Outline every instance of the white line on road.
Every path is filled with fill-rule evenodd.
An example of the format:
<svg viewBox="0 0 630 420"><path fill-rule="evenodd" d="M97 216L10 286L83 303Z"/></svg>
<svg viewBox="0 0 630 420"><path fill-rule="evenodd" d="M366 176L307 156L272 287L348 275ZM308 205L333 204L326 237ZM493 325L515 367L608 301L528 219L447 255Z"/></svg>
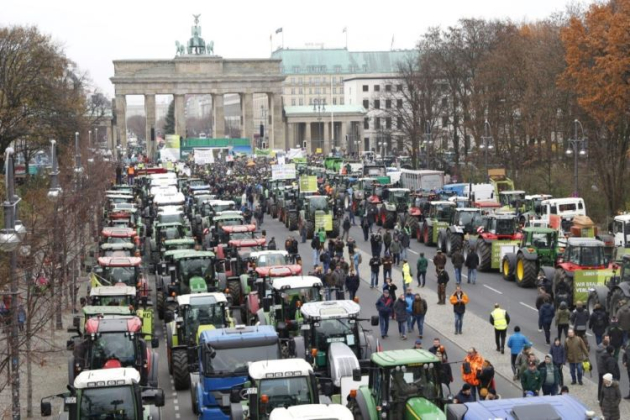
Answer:
<svg viewBox="0 0 630 420"><path fill-rule="evenodd" d="M587 332L586 335L590 337L594 337L593 336L592 334Z"/></svg>
<svg viewBox="0 0 630 420"><path fill-rule="evenodd" d="M483 284L483 286L497 293L502 295L504 293L500 291L489 286L485 284Z"/></svg>
<svg viewBox="0 0 630 420"><path fill-rule="evenodd" d="M176 420L177 419L181 418L180 417L180 414L179 413L175 413Z"/></svg>
<svg viewBox="0 0 630 420"><path fill-rule="evenodd" d="M416 255L419 255L419 253L413 250L409 249L407 251Z"/></svg>
<svg viewBox="0 0 630 420"><path fill-rule="evenodd" d="M178 410L179 408L178 404L177 406L178 402L178 399L176 399L172 402L175 404L175 410Z"/></svg>
<svg viewBox="0 0 630 420"><path fill-rule="evenodd" d="M539 311L537 309L523 302L518 302L522 305L535 311Z"/></svg>

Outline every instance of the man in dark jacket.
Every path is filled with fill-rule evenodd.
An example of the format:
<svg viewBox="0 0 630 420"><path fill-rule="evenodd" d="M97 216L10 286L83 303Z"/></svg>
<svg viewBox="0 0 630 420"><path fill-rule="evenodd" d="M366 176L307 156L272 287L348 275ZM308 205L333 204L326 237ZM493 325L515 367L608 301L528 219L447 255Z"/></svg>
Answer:
<svg viewBox="0 0 630 420"><path fill-rule="evenodd" d="M474 249L469 251L465 261L465 265L468 270L468 278L467 283L477 284L476 283L477 268L479 264L479 258L477 254Z"/></svg>
<svg viewBox="0 0 630 420"><path fill-rule="evenodd" d="M434 256L433 261L434 264L436 269L436 274L440 272L440 269L444 269L445 266L447 261L445 256L442 252L441 250L438 250L436 255Z"/></svg>
<svg viewBox="0 0 630 420"><path fill-rule="evenodd" d="M539 373L540 371L541 385L543 395L550 395L552 396L557 395L560 384L560 373L558 369L553 362L552 356L551 354L547 354L543 363L538 366Z"/></svg>
<svg viewBox="0 0 630 420"><path fill-rule="evenodd" d="M602 359L604 374L609 373L613 375L613 379L619 382L620 378L620 370L617 359L614 356L614 348L609 345L606 349L606 353L604 354Z"/></svg>
<svg viewBox="0 0 630 420"><path fill-rule="evenodd" d="M388 253L392 242L392 236L389 230L386 230L384 235L383 236L383 243L385 248L383 252Z"/></svg>
<svg viewBox="0 0 630 420"><path fill-rule="evenodd" d="M595 336L596 344L599 345L602 341L603 336L608 326L608 318L606 313L599 303L594 306L593 312L590 316L588 326L592 331Z"/></svg>
<svg viewBox="0 0 630 420"><path fill-rule="evenodd" d="M418 286L423 287L425 286L426 278L426 274L428 266L428 260L425 258L424 253L420 253L419 257L417 261L417 274Z"/></svg>
<svg viewBox="0 0 630 420"><path fill-rule="evenodd" d="M625 346L627 345L628 337L630 330L630 305L624 300L620 302L620 308L617 312L616 316L620 327L624 333L623 344L621 345Z"/></svg>
<svg viewBox="0 0 630 420"><path fill-rule="evenodd" d="M351 227L351 223L348 217L346 216L342 224L343 232L342 238L346 237L345 238L345 240L348 240L349 238L349 232Z"/></svg>
<svg viewBox="0 0 630 420"><path fill-rule="evenodd" d="M604 383L600 397L599 395L600 406L603 416L607 420L619 420L621 419L619 407L621 400L621 393L618 382L613 379L611 374L606 374L604 377Z"/></svg>
<svg viewBox="0 0 630 420"><path fill-rule="evenodd" d="M576 301L576 309L572 312L570 320L576 335L581 338L582 338L588 349L588 341L586 336L587 328L588 323L590 315L587 309L585 309L582 301Z"/></svg>
<svg viewBox="0 0 630 420"><path fill-rule="evenodd" d="M347 289L349 293L349 299L354 301L355 296L360 284L360 280L358 275L354 272L354 268L350 266L350 271L346 277L345 284Z"/></svg>
<svg viewBox="0 0 630 420"><path fill-rule="evenodd" d="M373 288L378 287L379 275L381 263L381 259L377 256L375 255L370 259L369 263L371 270L371 286L369 287Z"/></svg>
<svg viewBox="0 0 630 420"><path fill-rule="evenodd" d="M524 397L529 392L533 393L533 395L537 396L541 387L541 375L535 363L529 363L528 367L521 376L521 383Z"/></svg>
<svg viewBox="0 0 630 420"><path fill-rule="evenodd" d="M541 325L544 331L546 342L547 344L551 344L550 341L550 330L553 320L555 313L555 309L552 304L549 297L542 305L539 310L539 325Z"/></svg>
<svg viewBox="0 0 630 420"><path fill-rule="evenodd" d="M389 295L389 291L384 290L382 296L377 300L376 305L377 312L379 313L379 321L381 336L383 339L387 337L389 326L389 319L391 316L393 309L393 301Z"/></svg>
<svg viewBox="0 0 630 420"><path fill-rule="evenodd" d="M438 270L437 278L438 288L438 304L443 305L445 304L446 294L446 287L449 280L449 275L443 267Z"/></svg>
<svg viewBox="0 0 630 420"><path fill-rule="evenodd" d="M460 285L461 283L462 271L462 267L465 261L463 256L460 250L456 249L451 256L451 263L453 264L455 277L456 285Z"/></svg>

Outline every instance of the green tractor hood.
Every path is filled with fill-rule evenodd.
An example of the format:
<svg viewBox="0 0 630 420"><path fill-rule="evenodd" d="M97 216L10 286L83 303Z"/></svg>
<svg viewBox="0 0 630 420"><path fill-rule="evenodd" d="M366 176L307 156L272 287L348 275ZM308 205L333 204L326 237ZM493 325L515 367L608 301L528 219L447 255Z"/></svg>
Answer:
<svg viewBox="0 0 630 420"><path fill-rule="evenodd" d="M406 403L404 418L406 420L416 420L420 419L425 420L446 420L446 414L430 401L424 398L418 397L409 399Z"/></svg>
<svg viewBox="0 0 630 420"><path fill-rule="evenodd" d="M191 277L189 282L190 286L190 292L191 294L200 293L204 293L208 291L207 283L203 277L196 276L192 276L194 277Z"/></svg>

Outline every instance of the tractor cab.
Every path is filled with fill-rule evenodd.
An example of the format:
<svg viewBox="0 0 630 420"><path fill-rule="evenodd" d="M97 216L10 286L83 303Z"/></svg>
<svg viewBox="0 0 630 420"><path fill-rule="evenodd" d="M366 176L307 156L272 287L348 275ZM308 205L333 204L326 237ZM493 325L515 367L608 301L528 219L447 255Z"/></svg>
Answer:
<svg viewBox="0 0 630 420"><path fill-rule="evenodd" d="M440 222L450 222L452 218L455 211L455 204L449 201L434 201L430 203L428 215L427 217L435 221Z"/></svg>
<svg viewBox="0 0 630 420"><path fill-rule="evenodd" d="M622 214L614 217L612 224L612 233L614 236L614 257L615 261L621 261L624 255L630 255L630 214Z"/></svg>
<svg viewBox="0 0 630 420"><path fill-rule="evenodd" d="M517 231L517 221L515 217L510 215L503 215L495 214L493 215L483 217L481 225L487 236L496 237L493 239L520 239L521 235Z"/></svg>
<svg viewBox="0 0 630 420"><path fill-rule="evenodd" d="M131 287L135 287L141 297L148 297L148 285L142 273L141 258L137 257L99 257L97 266L93 269L91 287L110 286L121 283Z"/></svg>
<svg viewBox="0 0 630 420"><path fill-rule="evenodd" d="M185 217L184 212L180 210L165 209L164 211L160 211L157 215L156 220L156 224L169 224L178 223L183 225L186 224L187 220Z"/></svg>
<svg viewBox="0 0 630 420"><path fill-rule="evenodd" d="M567 245L562 257L562 265L571 271L582 269L596 268L605 268L609 265L604 252L604 243L593 238L568 238Z"/></svg>
<svg viewBox="0 0 630 420"><path fill-rule="evenodd" d="M173 259L176 277L169 287L169 295L175 296L193 293L200 293L209 291L210 285L214 283L214 272L215 254L208 251L182 250L173 255Z"/></svg>
<svg viewBox="0 0 630 420"><path fill-rule="evenodd" d="M123 307L136 306L136 291L135 287L132 287L121 284L117 284L113 286L94 287L90 289L89 304L95 306L106 306Z"/></svg>
<svg viewBox="0 0 630 420"><path fill-rule="evenodd" d="M241 225L225 225L220 228L217 233L217 244L227 244L231 241L238 241L252 239L256 239L256 225L252 224L245 225L239 224Z"/></svg>
<svg viewBox="0 0 630 420"><path fill-rule="evenodd" d="M137 252L138 256L140 251L136 251L136 247L135 244L127 242L129 243L117 243L115 244L105 243L100 246L100 250L99 252L100 256L109 257L132 257L134 252Z"/></svg>
<svg viewBox="0 0 630 420"><path fill-rule="evenodd" d="M137 231L131 228L127 227L105 227L102 231L99 240L99 245L106 244L132 243L136 246L138 246L139 242Z"/></svg>
<svg viewBox="0 0 630 420"><path fill-rule="evenodd" d="M396 212L406 212L409 207L410 203L411 191L407 188L389 188L389 196L388 201L396 206Z"/></svg>
<svg viewBox="0 0 630 420"><path fill-rule="evenodd" d="M477 227L481 224L482 220L481 215L481 211L477 208L465 208L456 208L453 213L453 216L451 225L461 229L462 232L467 233L471 233L475 232Z"/></svg>
<svg viewBox="0 0 630 420"><path fill-rule="evenodd" d="M186 230L182 224L178 222L172 222L170 223L164 223L156 224L154 230L156 242L161 244L168 240L178 239L182 239L186 237Z"/></svg>
<svg viewBox="0 0 630 420"><path fill-rule="evenodd" d="M163 252L175 250L193 250L195 246L195 240L189 237L185 237L187 238L165 240L162 244L162 248L161 251Z"/></svg>
<svg viewBox="0 0 630 420"><path fill-rule="evenodd" d="M505 190L500 192L499 193L499 202L503 209L510 210L521 210L525 202L525 191L519 190Z"/></svg>

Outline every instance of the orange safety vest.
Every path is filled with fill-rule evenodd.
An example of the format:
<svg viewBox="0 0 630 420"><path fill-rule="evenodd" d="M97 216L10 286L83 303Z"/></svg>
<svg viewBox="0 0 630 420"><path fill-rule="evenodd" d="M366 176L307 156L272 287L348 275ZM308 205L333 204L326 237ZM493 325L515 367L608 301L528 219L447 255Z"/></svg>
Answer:
<svg viewBox="0 0 630 420"><path fill-rule="evenodd" d="M127 174L130 175L135 175L135 170L133 166L129 166L131 167L128 167Z"/></svg>

